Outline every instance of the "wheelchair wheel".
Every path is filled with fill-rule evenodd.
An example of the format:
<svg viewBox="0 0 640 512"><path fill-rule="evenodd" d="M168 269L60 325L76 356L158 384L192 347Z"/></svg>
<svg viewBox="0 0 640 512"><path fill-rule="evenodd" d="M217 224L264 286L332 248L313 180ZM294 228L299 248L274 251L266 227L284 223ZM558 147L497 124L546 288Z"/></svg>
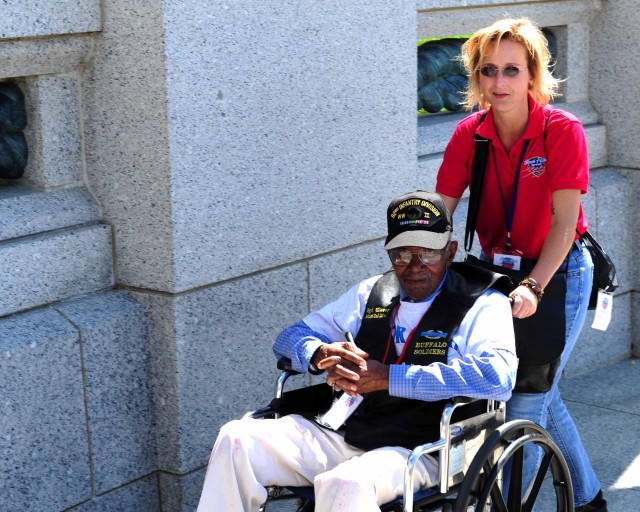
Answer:
<svg viewBox="0 0 640 512"><path fill-rule="evenodd" d="M460 487L453 512L466 512L470 510L488 512L531 512L537 500L545 501L546 505L541 510L552 510L550 503L555 502L555 511L560 512L574 512L573 493L569 471L564 458L546 430L534 423L526 420L516 420L501 426L489 436L474 458ZM541 449L543 454L542 462L528 489L523 494L523 475L524 447L534 445ZM502 477L506 465L509 471L510 487L506 501L502 489Z"/></svg>

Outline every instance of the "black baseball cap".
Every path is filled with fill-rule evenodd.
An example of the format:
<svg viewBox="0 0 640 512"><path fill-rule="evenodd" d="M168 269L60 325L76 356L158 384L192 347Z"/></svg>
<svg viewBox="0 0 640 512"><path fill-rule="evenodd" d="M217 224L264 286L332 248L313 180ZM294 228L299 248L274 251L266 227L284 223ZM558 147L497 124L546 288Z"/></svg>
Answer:
<svg viewBox="0 0 640 512"><path fill-rule="evenodd" d="M441 197L436 193L418 190L414 192L407 193L392 200L387 209L387 215L388 235L385 242L385 250L411 246L435 249L443 249L451 239L452 227L452 218Z"/></svg>

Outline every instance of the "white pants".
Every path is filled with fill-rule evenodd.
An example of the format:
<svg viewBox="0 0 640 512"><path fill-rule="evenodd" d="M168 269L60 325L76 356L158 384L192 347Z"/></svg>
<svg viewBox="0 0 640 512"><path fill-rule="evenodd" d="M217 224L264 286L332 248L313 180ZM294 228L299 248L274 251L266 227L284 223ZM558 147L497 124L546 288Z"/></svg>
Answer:
<svg viewBox="0 0 640 512"><path fill-rule="evenodd" d="M382 448L366 452L348 445L340 434L322 428L298 415L291 415L276 420L270 419L263 420L245 419L230 422L222 427L212 451L197 512L255 512L267 500L266 486L314 486L317 512L355 511L360 512L379 511L379 505L390 501L402 494L404 473L409 450L397 447ZM436 486L438 465L434 458L425 455L417 466L415 474L416 489Z"/></svg>

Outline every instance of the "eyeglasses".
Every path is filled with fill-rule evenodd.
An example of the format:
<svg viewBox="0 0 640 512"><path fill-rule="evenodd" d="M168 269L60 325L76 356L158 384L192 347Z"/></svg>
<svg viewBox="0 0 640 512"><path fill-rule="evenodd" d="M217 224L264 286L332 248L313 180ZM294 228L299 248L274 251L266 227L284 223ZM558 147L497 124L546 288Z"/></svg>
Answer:
<svg viewBox="0 0 640 512"><path fill-rule="evenodd" d="M497 75L498 71L502 71L505 76L511 78L516 77L523 68L517 67L519 66L507 66L503 68L498 68L494 66L484 66L480 68L480 73L484 76L489 77L493 77Z"/></svg>
<svg viewBox="0 0 640 512"><path fill-rule="evenodd" d="M393 265L408 266L411 262L414 255L417 255L422 264L427 265L434 265L439 263L443 258L445 251L445 249L438 250L434 249L423 248L416 252L413 252L405 248L396 248L388 251L389 257Z"/></svg>

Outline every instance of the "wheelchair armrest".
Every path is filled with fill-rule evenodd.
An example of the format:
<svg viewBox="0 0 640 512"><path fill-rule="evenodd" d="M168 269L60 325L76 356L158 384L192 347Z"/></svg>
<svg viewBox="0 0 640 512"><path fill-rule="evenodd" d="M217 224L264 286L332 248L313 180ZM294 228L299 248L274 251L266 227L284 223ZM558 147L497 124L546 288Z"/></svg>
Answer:
<svg viewBox="0 0 640 512"><path fill-rule="evenodd" d="M455 405L462 405L474 402L475 401L479 400L479 399L461 396L457 396L452 399L452 403Z"/></svg>
<svg viewBox="0 0 640 512"><path fill-rule="evenodd" d="M292 375L298 374L301 372L298 372L292 369L292 364L290 359L286 357L282 356L278 359L277 364L277 368L280 370L289 372L291 376Z"/></svg>

